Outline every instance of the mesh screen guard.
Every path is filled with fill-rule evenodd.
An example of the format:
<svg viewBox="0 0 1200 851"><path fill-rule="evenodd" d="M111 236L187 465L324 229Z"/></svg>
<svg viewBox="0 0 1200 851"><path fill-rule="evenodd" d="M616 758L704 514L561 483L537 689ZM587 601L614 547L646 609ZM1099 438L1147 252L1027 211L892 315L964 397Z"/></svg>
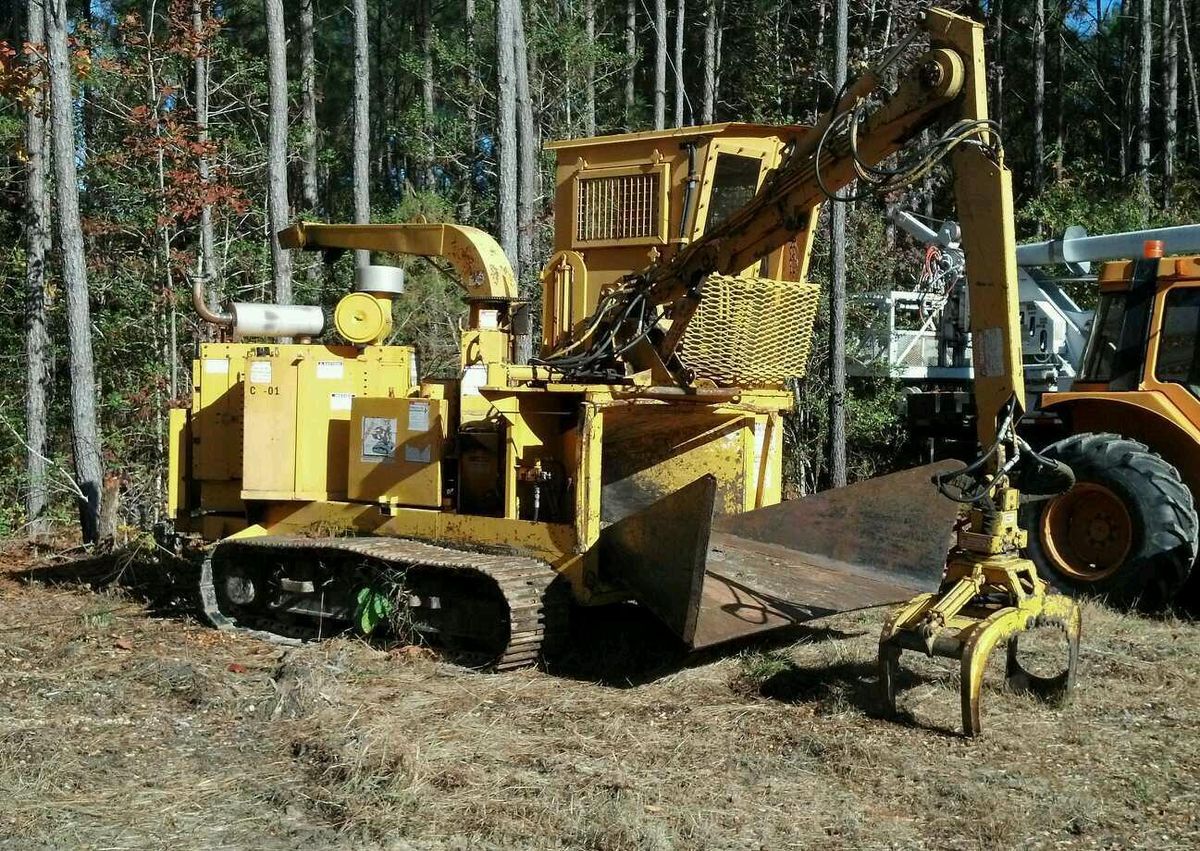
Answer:
<svg viewBox="0 0 1200 851"><path fill-rule="evenodd" d="M819 286L809 283L777 280L759 277L710 275L702 287L700 304L683 337L679 352L685 364L694 370L698 378L708 379L721 386L762 387L783 385L788 379L805 375L812 339L812 332L819 301Z"/></svg>

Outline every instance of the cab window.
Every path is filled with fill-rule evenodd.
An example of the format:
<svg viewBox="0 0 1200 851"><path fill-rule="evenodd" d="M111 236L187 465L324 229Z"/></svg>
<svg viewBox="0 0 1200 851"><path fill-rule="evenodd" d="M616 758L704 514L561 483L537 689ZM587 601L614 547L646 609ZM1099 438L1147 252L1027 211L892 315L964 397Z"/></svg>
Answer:
<svg viewBox="0 0 1200 851"><path fill-rule="evenodd" d="M1171 290L1166 296L1159 339L1155 373L1156 379L1161 382L1179 383L1185 386L1195 395L1200 396L1200 349L1197 345L1197 338L1200 334L1200 287Z"/></svg>
<svg viewBox="0 0 1200 851"><path fill-rule="evenodd" d="M1085 352L1079 380L1085 382L1107 383L1112 380L1125 318L1127 299L1125 293L1103 294L1099 301L1093 323L1093 327Z"/></svg>
<svg viewBox="0 0 1200 851"><path fill-rule="evenodd" d="M715 165L706 226L706 230L712 230L751 199L757 191L761 162L759 158L719 152Z"/></svg>

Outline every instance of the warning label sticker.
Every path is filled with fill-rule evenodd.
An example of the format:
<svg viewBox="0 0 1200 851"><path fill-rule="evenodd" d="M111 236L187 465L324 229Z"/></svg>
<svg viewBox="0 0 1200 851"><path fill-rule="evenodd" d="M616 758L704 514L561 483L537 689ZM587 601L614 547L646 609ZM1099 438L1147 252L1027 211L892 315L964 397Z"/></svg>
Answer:
<svg viewBox="0 0 1200 851"><path fill-rule="evenodd" d="M396 446L397 420L393 418L375 417L363 417L361 429L361 460L365 462L390 462L395 460Z"/></svg>
<svg viewBox="0 0 1200 851"><path fill-rule="evenodd" d="M340 380L344 378L344 364L340 361L318 361L316 368L316 377L319 379L325 379Z"/></svg>
<svg viewBox="0 0 1200 851"><path fill-rule="evenodd" d="M249 382L256 383L269 384L272 380L272 364L268 361L252 361L249 370Z"/></svg>
<svg viewBox="0 0 1200 851"><path fill-rule="evenodd" d="M429 430L430 426L429 416L430 406L429 402L417 401L409 403L408 409L407 430L411 432L424 432Z"/></svg>

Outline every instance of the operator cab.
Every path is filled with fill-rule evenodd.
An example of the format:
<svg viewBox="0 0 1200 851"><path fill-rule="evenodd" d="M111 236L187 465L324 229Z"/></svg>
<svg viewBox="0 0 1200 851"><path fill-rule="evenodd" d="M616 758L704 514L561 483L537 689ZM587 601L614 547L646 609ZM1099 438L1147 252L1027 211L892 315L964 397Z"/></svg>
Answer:
<svg viewBox="0 0 1200 851"><path fill-rule="evenodd" d="M557 156L554 252L543 269L543 350L548 352L591 315L602 294L627 275L667 259L751 200L770 172L781 164L789 148L812 130L802 125L717 124L549 142L546 147ZM812 234L810 227L801 239L775 251L744 273L784 281L802 281L806 277ZM814 222L817 207L807 213Z"/></svg>

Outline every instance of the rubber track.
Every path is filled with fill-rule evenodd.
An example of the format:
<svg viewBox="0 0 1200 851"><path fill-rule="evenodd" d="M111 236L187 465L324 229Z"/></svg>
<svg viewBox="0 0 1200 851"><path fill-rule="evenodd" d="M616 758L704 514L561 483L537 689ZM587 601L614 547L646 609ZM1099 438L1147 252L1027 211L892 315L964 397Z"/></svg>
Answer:
<svg viewBox="0 0 1200 851"><path fill-rule="evenodd" d="M203 563L200 588L203 613L212 625L223 630L235 630L258 638L286 644L300 644L302 639L277 634L267 629L249 628L232 620L219 611L212 576L212 559L219 547L232 545L276 551L299 550L313 551L334 550L392 564L399 568L422 566L451 570L470 571L488 576L497 586L508 606L509 623L520 628L510 633L508 643L488 667L500 671L530 666L537 662L546 646L561 637L565 630L568 599L554 581L558 575L547 563L533 558L458 550L409 539L378 537L321 539L298 537L269 536L231 541L210 548ZM314 629L308 638L318 638Z"/></svg>

